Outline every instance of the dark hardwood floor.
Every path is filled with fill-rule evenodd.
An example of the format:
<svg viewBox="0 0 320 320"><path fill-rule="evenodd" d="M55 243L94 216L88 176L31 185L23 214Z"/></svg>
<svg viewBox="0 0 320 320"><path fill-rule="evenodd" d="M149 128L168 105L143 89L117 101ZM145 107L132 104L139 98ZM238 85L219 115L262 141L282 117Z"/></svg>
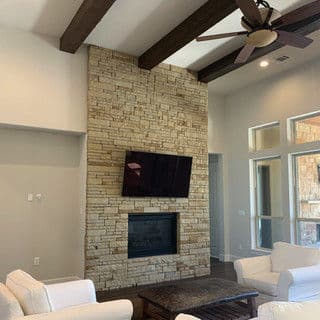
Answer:
<svg viewBox="0 0 320 320"><path fill-rule="evenodd" d="M127 288L107 291L97 292L97 298L99 302L102 302L119 299L128 299L132 301L134 306L134 319L138 320L142 319L142 300L138 296L138 290L144 288L157 286L168 285L168 282L162 282L164 283L141 286L137 287L138 286ZM236 281L236 275L233 267L233 263L229 262L220 262L216 259L211 259L211 273L210 277L224 278L229 280ZM177 280L176 282L186 281L184 280Z"/></svg>
<svg viewBox="0 0 320 320"><path fill-rule="evenodd" d="M236 273L234 269L234 266L232 262L221 262L216 259L211 258L211 276L213 276L219 278L223 278L228 280L235 281L237 280Z"/></svg>

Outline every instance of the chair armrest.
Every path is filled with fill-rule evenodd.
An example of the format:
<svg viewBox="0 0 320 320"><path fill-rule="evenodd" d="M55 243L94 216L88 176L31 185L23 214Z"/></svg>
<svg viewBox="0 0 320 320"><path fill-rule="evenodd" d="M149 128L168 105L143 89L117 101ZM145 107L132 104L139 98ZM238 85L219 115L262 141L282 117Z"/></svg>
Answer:
<svg viewBox="0 0 320 320"><path fill-rule="evenodd" d="M244 282L244 278L249 276L252 275L260 273L269 272L271 271L271 262L270 255L266 255L268 256L260 256L236 260L234 263L234 267L237 274L238 283L241 284L245 283Z"/></svg>
<svg viewBox="0 0 320 320"><path fill-rule="evenodd" d="M278 295L281 299L289 301L298 301L305 300L312 297L320 294L320 265L315 265L313 266L291 269L281 272L278 284Z"/></svg>
<svg viewBox="0 0 320 320"><path fill-rule="evenodd" d="M16 318L15 320L131 320L133 313L133 308L132 303L128 300L118 300L102 303L95 303L69 308L62 310L54 312L23 317Z"/></svg>
<svg viewBox="0 0 320 320"><path fill-rule="evenodd" d="M305 302L301 303L283 302L269 302L259 307L258 312L258 319L261 320L300 320L302 319L315 320L319 318L320 308L320 302Z"/></svg>
<svg viewBox="0 0 320 320"><path fill-rule="evenodd" d="M73 281L67 282L48 285L45 286L50 306L52 311L56 311L74 306L96 302L96 296L94 284L91 280L79 280L77 281Z"/></svg>
<svg viewBox="0 0 320 320"><path fill-rule="evenodd" d="M174 319L177 320L200 320L199 318L189 315L185 314L180 314Z"/></svg>

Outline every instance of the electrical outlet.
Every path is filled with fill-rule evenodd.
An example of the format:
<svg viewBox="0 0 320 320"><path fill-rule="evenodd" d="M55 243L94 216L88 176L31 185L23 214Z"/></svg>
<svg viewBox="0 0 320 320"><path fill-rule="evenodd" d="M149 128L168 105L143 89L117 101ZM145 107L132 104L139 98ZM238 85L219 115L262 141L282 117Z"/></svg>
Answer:
<svg viewBox="0 0 320 320"><path fill-rule="evenodd" d="M35 266L39 266L40 264L40 257L34 257L34 260L33 265Z"/></svg>
<svg viewBox="0 0 320 320"><path fill-rule="evenodd" d="M33 194L29 194L31 193L27 194L27 200L28 202L32 202L33 200Z"/></svg>

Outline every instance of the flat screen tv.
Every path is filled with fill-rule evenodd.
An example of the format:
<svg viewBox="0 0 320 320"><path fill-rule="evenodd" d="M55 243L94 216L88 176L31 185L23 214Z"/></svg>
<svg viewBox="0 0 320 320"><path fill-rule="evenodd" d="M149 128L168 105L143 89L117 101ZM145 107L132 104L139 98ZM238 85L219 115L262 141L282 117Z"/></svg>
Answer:
<svg viewBox="0 0 320 320"><path fill-rule="evenodd" d="M192 163L192 157L170 155L153 153L130 151L126 151L122 196L143 197L172 197L181 198L188 197L189 193L190 178Z"/></svg>

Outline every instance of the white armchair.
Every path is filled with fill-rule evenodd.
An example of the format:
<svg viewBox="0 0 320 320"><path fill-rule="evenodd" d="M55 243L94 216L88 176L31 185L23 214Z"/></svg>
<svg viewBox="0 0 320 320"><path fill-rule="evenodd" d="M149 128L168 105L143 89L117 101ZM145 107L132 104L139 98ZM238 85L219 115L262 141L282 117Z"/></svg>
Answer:
<svg viewBox="0 0 320 320"><path fill-rule="evenodd" d="M174 319L177 320L202 320L200 319L190 315L185 314L181 314L179 315Z"/></svg>
<svg viewBox="0 0 320 320"><path fill-rule="evenodd" d="M267 303L259 307L258 312L258 316L257 320L302 320L300 319L309 320L315 320L319 319L320 313L320 301L315 302L303 302L299 303L295 302L273 302Z"/></svg>
<svg viewBox="0 0 320 320"><path fill-rule="evenodd" d="M91 280L82 280L56 284L46 285L34 279L29 275L20 270L16 270L8 275L6 285L0 284L0 319L3 320L99 320L128 320L132 319L133 309L132 303L128 300L119 300L97 304L94 285Z"/></svg>
<svg viewBox="0 0 320 320"><path fill-rule="evenodd" d="M277 297L281 300L290 301L300 301L320 299L320 250L315 248L307 248L279 242L274 244L274 248L270 256L262 256L237 260L234 265L239 283L246 286L252 287L263 293Z"/></svg>

